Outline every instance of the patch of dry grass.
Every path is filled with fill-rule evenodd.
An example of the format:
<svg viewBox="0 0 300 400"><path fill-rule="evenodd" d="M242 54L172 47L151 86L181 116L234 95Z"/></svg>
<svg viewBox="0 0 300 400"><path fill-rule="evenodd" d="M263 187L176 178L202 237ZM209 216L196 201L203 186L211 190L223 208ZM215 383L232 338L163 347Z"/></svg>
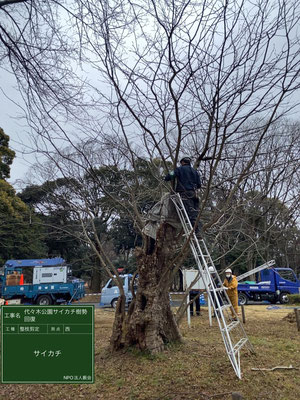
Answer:
<svg viewBox="0 0 300 400"><path fill-rule="evenodd" d="M86 294L83 298L78 301L77 303L99 303L101 295L99 294Z"/></svg>
<svg viewBox="0 0 300 400"><path fill-rule="evenodd" d="M283 320L283 317L289 313L291 309L267 310L265 306L246 306L246 330L256 350L256 355L250 355L243 350L241 360L243 377L241 381L237 379L226 354L219 330L214 322L214 327L209 327L206 309L202 313L202 317L193 317L190 329L184 320L181 327L185 344L169 346L164 353L154 356L134 350L110 354L107 349L114 314L113 310L95 309L95 383L91 385L2 385L0 399L6 399L49 399L53 400L72 399L139 400L174 400L231 399L232 391L238 391L248 400L258 399L263 400L275 399L286 400L300 398L300 370L279 370L272 372L254 371L250 368L270 368L280 365L300 367L300 336L294 324Z"/></svg>

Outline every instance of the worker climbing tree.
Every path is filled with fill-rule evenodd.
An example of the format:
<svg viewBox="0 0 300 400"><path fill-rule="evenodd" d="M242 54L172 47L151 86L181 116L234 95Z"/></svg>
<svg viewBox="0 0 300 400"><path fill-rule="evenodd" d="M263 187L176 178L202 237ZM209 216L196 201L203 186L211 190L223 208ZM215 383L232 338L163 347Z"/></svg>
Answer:
<svg viewBox="0 0 300 400"><path fill-rule="evenodd" d="M196 222L199 210L199 199L197 195L197 189L201 189L201 184L200 177L197 171L191 165L191 157L183 157L180 161L180 167L178 167L173 171L167 174L165 178L166 181L174 180L176 179L175 191L180 194L191 223L194 228ZM200 236L200 228L198 223L195 228L196 234Z"/></svg>

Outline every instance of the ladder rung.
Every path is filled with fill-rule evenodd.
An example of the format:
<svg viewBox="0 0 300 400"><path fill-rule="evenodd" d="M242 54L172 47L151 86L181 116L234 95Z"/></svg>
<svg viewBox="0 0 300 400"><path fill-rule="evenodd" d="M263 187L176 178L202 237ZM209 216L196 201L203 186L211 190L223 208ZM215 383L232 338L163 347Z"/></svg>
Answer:
<svg viewBox="0 0 300 400"><path fill-rule="evenodd" d="M185 233L181 236L186 237L187 237L191 235L191 231L187 233Z"/></svg>
<svg viewBox="0 0 300 400"><path fill-rule="evenodd" d="M224 332L227 328L228 333L229 332L233 329L238 326L240 322L238 321L234 321L230 323L230 324L223 328L222 329Z"/></svg>
<svg viewBox="0 0 300 400"><path fill-rule="evenodd" d="M247 338L243 338L241 339L234 345L233 349L233 353L237 353L246 343L248 340Z"/></svg>
<svg viewBox="0 0 300 400"><path fill-rule="evenodd" d="M223 288L217 288L213 289L210 289L210 292L219 292L224 291L225 293L225 289Z"/></svg>

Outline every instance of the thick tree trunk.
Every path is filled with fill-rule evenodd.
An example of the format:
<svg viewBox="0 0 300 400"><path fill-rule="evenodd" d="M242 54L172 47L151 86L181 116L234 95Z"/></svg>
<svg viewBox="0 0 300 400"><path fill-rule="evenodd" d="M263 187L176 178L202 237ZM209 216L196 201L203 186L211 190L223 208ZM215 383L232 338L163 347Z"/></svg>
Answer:
<svg viewBox="0 0 300 400"><path fill-rule="evenodd" d="M146 246L138 255L138 288L135 299L131 305L128 313L123 325L124 343L126 347L135 345L141 350L147 350L152 353L156 353L162 351L167 343L181 341L181 336L170 306L169 291L172 268L169 261L174 257L174 247L177 243L174 239L176 230L166 223L163 223L157 233L157 237L156 241L149 238ZM114 330L112 337L119 337L115 329L120 329L120 323L115 322Z"/></svg>

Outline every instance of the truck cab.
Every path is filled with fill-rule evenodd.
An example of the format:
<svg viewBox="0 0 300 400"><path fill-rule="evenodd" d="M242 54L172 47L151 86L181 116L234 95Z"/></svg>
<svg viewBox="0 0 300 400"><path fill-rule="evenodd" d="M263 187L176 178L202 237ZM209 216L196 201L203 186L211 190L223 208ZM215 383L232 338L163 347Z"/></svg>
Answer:
<svg viewBox="0 0 300 400"><path fill-rule="evenodd" d="M99 302L100 307L106 307L110 306L116 309L117 302L120 295L119 289L115 281L111 278L102 289L101 293L100 304ZM123 283L123 287L126 298L126 305L129 305L132 300L131 286L132 274L126 274L120 275L120 279L121 279Z"/></svg>
<svg viewBox="0 0 300 400"><path fill-rule="evenodd" d="M239 298L240 304L247 304L248 301L258 301L267 300L274 304L278 301L282 304L288 303L288 294L300 294L300 282L297 278L293 270L289 268L269 268L261 271L259 273L256 281L239 282L238 286Z"/></svg>
<svg viewBox="0 0 300 400"><path fill-rule="evenodd" d="M287 295L290 294L300 294L300 282L297 278L295 273L292 269L288 268L276 268L275 270L274 268L275 276L275 282L276 290L279 294L278 299L281 303L287 303L288 299Z"/></svg>

